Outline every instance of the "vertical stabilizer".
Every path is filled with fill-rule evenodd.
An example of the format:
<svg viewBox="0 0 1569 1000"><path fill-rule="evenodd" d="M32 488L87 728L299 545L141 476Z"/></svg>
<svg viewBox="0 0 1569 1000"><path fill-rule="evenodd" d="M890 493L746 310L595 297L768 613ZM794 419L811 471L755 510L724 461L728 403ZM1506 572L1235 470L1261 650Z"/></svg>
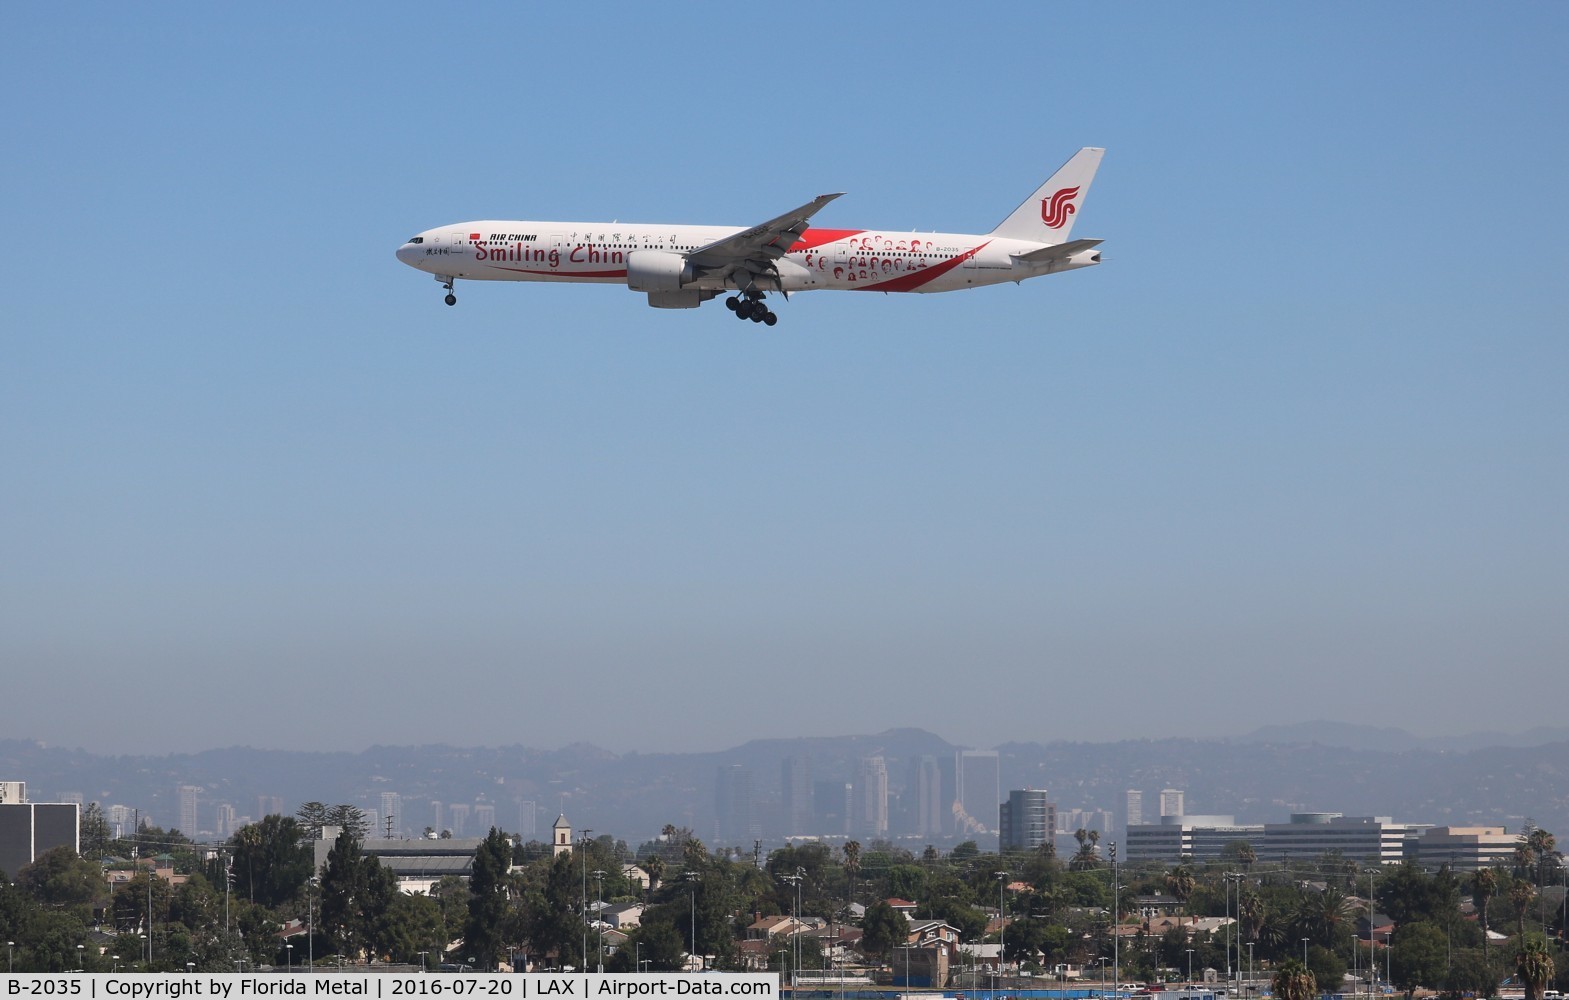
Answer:
<svg viewBox="0 0 1569 1000"><path fill-rule="evenodd" d="M1076 215L1082 205L1104 152L1102 147L1083 147L1029 198L992 231L991 236L1053 244L1066 242L1069 238Z"/></svg>

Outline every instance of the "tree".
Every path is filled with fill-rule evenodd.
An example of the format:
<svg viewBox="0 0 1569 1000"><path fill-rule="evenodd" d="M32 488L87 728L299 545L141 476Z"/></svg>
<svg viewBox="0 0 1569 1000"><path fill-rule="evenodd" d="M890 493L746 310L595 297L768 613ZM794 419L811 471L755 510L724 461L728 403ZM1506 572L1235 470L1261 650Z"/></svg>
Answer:
<svg viewBox="0 0 1569 1000"><path fill-rule="evenodd" d="M1524 942L1517 956L1517 972L1526 989L1525 1000L1541 1000L1545 985L1554 976L1554 963L1544 940L1539 937L1534 936Z"/></svg>
<svg viewBox="0 0 1569 1000"><path fill-rule="evenodd" d="M80 826L81 853L84 858L97 860L109 853L110 835L110 828L99 803L95 801L88 804L83 811Z"/></svg>
<svg viewBox="0 0 1569 1000"><path fill-rule="evenodd" d="M844 867L847 883L847 892L846 897L847 903L853 903L855 896L854 889L856 877L859 875L861 846L859 842L853 839L846 842L843 849L844 853Z"/></svg>
<svg viewBox="0 0 1569 1000"><path fill-rule="evenodd" d="M22 867L17 874L17 886L44 906L59 908L86 908L100 897L104 889L102 869L98 863L88 861L78 856L73 848L62 846L47 851L30 864Z"/></svg>
<svg viewBox="0 0 1569 1000"><path fill-rule="evenodd" d="M313 868L312 847L305 839L306 829L292 817L269 815L257 823L248 824L237 831L231 840L234 853L233 868L237 888L245 893L247 899L269 908L277 908L295 896L310 876Z"/></svg>
<svg viewBox="0 0 1569 1000"><path fill-rule="evenodd" d="M880 900L867 908L861 924L862 933L861 948L866 954L885 960L896 945L906 943L909 931L909 921L885 902Z"/></svg>
<svg viewBox="0 0 1569 1000"><path fill-rule="evenodd" d="M1483 934L1483 945L1484 961L1488 960L1489 941L1488 936L1488 909L1490 900L1496 893L1498 885L1498 872L1491 868L1484 868L1475 872L1472 877L1472 887L1474 900L1478 910Z"/></svg>
<svg viewBox="0 0 1569 1000"><path fill-rule="evenodd" d="M1437 987L1442 985L1447 965L1448 940L1442 929L1427 922L1418 922L1399 926L1392 937L1389 958L1393 983L1410 997L1419 986Z"/></svg>
<svg viewBox="0 0 1569 1000"><path fill-rule="evenodd" d="M1506 890L1506 896L1515 910L1518 923L1518 934L1522 939L1525 934L1525 917L1534 894L1534 889L1531 883L1521 878L1512 878Z"/></svg>
<svg viewBox="0 0 1569 1000"><path fill-rule="evenodd" d="M469 885L468 917L463 930L466 955L474 959L480 969L494 969L514 927L510 919L506 879L512 854L512 842L497 828L493 826L475 853Z"/></svg>
<svg viewBox="0 0 1569 1000"><path fill-rule="evenodd" d="M1443 984L1445 992L1458 997L1465 994L1471 994L1478 997L1492 997L1501 978L1492 967L1485 953L1474 949L1463 949L1454 953Z"/></svg>
<svg viewBox="0 0 1569 1000"><path fill-rule="evenodd" d="M310 838L322 838L323 827L335 826L354 835L355 840L362 842L369 831L368 821L364 813L356 807L346 804L328 806L318 801L311 801L302 804L295 815Z"/></svg>
<svg viewBox="0 0 1569 1000"><path fill-rule="evenodd" d="M1179 866L1166 876L1165 883L1168 892L1178 900L1186 911L1186 904L1193 894L1196 884L1195 878L1190 870L1184 866Z"/></svg>
<svg viewBox="0 0 1569 1000"><path fill-rule="evenodd" d="M1317 992L1317 983L1312 972L1297 959L1289 959L1280 966L1273 978L1273 995L1279 1000L1313 1000Z"/></svg>
<svg viewBox="0 0 1569 1000"><path fill-rule="evenodd" d="M347 830L338 837L329 853L321 884L320 925L335 950L353 959L374 953L385 914L397 890L395 877L374 858L362 855L359 839Z"/></svg>

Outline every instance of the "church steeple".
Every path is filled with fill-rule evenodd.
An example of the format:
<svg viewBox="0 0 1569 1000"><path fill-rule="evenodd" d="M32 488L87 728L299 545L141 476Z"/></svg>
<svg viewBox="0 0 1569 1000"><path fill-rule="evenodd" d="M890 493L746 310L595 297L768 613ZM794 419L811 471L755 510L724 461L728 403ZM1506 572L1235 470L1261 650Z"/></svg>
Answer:
<svg viewBox="0 0 1569 1000"><path fill-rule="evenodd" d="M572 850L572 832L570 824L564 814L559 815L552 828L553 836L552 853L553 857L568 853Z"/></svg>

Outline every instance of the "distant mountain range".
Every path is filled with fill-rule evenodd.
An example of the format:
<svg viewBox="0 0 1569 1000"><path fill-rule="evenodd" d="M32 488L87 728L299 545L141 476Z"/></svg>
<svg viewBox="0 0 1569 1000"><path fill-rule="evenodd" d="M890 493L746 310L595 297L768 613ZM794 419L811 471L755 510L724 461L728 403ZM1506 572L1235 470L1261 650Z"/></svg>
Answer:
<svg viewBox="0 0 1569 1000"><path fill-rule="evenodd" d="M781 841L781 825L781 763L790 756L808 757L820 799L839 802L862 757L881 756L887 763L893 833L913 808L913 762L926 755L949 761L960 747L922 729L896 729L873 735L759 740L712 753L616 754L585 743L548 751L523 747L377 746L358 753L224 749L169 756L104 756L22 740L0 740L0 780L24 780L33 801L81 800L134 807L160 827L180 827L179 786L198 787L198 833L215 830L220 805L229 804L237 817L259 817L265 809L292 812L305 800L353 804L382 816L382 793L396 793L394 827L414 834L437 823L436 802L442 803L442 825L451 825L453 804L468 806L469 835L484 815L506 830L547 840L554 817L563 812L579 833L586 828L637 844L655 837L666 823L688 827L716 847L716 774L736 764L746 771L760 835L767 846ZM1179 739L1005 744L998 749L1003 795L1011 788L1045 788L1060 809L1105 810L1111 814L1111 839L1120 839L1127 789L1143 789L1147 817L1164 787L1182 789L1191 814L1232 814L1241 822L1279 822L1295 811L1333 811L1447 825L1503 824L1514 832L1529 818L1562 836L1569 833L1569 728L1423 739L1402 731L1324 722L1266 728L1233 739Z"/></svg>
<svg viewBox="0 0 1569 1000"><path fill-rule="evenodd" d="M1528 748L1569 740L1569 726L1536 727L1517 734L1493 731L1422 738L1395 727L1379 727L1324 721L1264 727L1238 739L1245 743L1303 743L1363 750L1395 752L1422 750L1464 753L1489 748Z"/></svg>

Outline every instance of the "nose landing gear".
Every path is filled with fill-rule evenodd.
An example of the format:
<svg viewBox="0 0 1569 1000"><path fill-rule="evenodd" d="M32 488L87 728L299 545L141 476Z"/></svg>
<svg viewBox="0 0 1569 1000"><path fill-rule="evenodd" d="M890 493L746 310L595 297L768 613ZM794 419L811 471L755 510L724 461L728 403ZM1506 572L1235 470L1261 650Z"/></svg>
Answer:
<svg viewBox="0 0 1569 1000"><path fill-rule="evenodd" d="M455 305L457 301L454 291L455 278L451 277L446 277L437 275L437 280L442 281L442 285L447 291L444 301L449 306Z"/></svg>
<svg viewBox="0 0 1569 1000"><path fill-rule="evenodd" d="M730 296L725 301L726 307L733 311L739 319L747 319L773 327L778 321L778 316L766 307L762 293L748 292L743 296Z"/></svg>

